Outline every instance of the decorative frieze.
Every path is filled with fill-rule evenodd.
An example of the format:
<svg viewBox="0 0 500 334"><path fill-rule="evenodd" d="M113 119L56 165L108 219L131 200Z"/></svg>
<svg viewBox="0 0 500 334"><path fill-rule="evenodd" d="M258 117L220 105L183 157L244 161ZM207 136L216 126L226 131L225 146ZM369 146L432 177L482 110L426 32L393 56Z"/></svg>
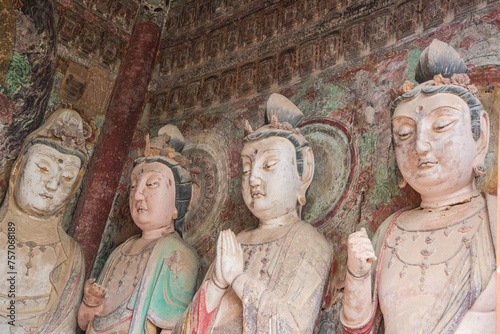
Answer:
<svg viewBox="0 0 500 334"><path fill-rule="evenodd" d="M243 97L268 89L273 85L285 85L301 76L358 58L368 53L376 52L417 34L422 30L438 26L450 20L450 15L461 9L452 9L462 3L470 10L478 8L487 0L388 0L296 0L270 1L268 6L259 9L257 1L251 9L242 1L239 6L228 0L224 3L225 13L216 10L224 2L208 0L202 4L212 3L210 15L224 17L232 10L235 17L227 24L219 27L216 22L208 33L196 34L200 29L187 31L195 26L199 28L203 23L198 22L200 3L192 2L175 9L172 15L174 22L177 13L183 13L183 27L171 25L172 29L162 42L159 74L150 85L154 96L155 92L181 90L185 96L190 95L193 88L187 89L189 82L202 82L197 95L209 88L211 98L192 97L196 102L191 101L188 106L178 105L174 108L188 109L198 106L208 107L216 101L221 102ZM181 33L190 38L177 45L175 35ZM218 82L204 88L205 78L212 78ZM245 12L249 14L238 20L238 15Z"/></svg>

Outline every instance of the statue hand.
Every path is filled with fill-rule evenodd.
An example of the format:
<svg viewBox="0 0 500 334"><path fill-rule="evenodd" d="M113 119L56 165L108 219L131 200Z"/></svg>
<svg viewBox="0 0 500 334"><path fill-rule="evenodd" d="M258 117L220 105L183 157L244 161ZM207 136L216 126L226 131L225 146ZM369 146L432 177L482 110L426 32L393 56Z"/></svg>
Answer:
<svg viewBox="0 0 500 334"><path fill-rule="evenodd" d="M88 305L95 306L103 305L102 304L106 296L106 292L104 288L100 285L96 283L94 278L90 279L89 279L85 282L84 289L84 294L83 298L84 302Z"/></svg>
<svg viewBox="0 0 500 334"><path fill-rule="evenodd" d="M351 234L348 239L348 254L347 265L350 272L356 276L361 277L367 275L371 268L372 263L376 258L374 250L365 228L361 228L361 230L357 232Z"/></svg>
<svg viewBox="0 0 500 334"><path fill-rule="evenodd" d="M216 285L220 287L220 288L224 288L228 286L229 284L224 278L222 271L222 236L224 232L224 231L220 233L217 243L216 253L215 266L215 271L212 278L215 281Z"/></svg>
<svg viewBox="0 0 500 334"><path fill-rule="evenodd" d="M103 302L106 296L106 293L104 288L95 282L95 279L88 279L84 285L84 294L82 302L78 311L78 318L77 318L79 327L83 330L87 330L89 324L95 316L101 312L103 308Z"/></svg>
<svg viewBox="0 0 500 334"><path fill-rule="evenodd" d="M236 240L236 236L234 234L230 229L225 231L221 232L222 243L221 252L222 253L221 260L222 275L228 284L231 284L235 277L243 272L244 268L244 264L243 253L240 243Z"/></svg>

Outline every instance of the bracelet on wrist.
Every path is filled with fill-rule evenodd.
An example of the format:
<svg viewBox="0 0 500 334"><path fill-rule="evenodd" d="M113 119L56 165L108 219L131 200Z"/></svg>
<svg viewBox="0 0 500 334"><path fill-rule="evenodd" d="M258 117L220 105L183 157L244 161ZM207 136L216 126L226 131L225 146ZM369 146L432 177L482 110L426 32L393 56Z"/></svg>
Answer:
<svg viewBox="0 0 500 334"><path fill-rule="evenodd" d="M228 286L224 287L219 286L215 280L213 275L211 278L211 279L214 285L221 290L224 290L228 288Z"/></svg>
<svg viewBox="0 0 500 334"><path fill-rule="evenodd" d="M86 302L85 298L82 298L82 301L84 305L90 308L94 308L98 307L102 305L102 302L98 304L94 305L92 305L87 302Z"/></svg>
<svg viewBox="0 0 500 334"><path fill-rule="evenodd" d="M360 280L365 278L371 275L371 268L366 274L359 276L354 274L350 269L348 265L347 266L347 271L349 274L350 275L354 278Z"/></svg>

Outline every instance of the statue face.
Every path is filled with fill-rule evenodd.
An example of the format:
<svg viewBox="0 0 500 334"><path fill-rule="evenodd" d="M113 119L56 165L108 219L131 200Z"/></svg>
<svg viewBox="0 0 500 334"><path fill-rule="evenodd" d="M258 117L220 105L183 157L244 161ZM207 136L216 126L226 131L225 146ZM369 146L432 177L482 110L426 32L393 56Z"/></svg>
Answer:
<svg viewBox="0 0 500 334"><path fill-rule="evenodd" d="M297 197L300 179L297 169L295 148L289 140L279 137L272 137L247 143L242 150L242 193L245 203L249 209L255 216L261 220L275 219L291 212L297 212Z"/></svg>
<svg viewBox="0 0 500 334"><path fill-rule="evenodd" d="M133 170L131 176L131 187L130 191L129 204L131 215L135 223L142 231L147 232L154 231L173 223L173 214L177 212L175 205L175 182L173 174L169 167L159 162L143 163L136 166Z"/></svg>
<svg viewBox="0 0 500 334"><path fill-rule="evenodd" d="M470 116L470 111L466 103L460 97L446 93L432 95L419 94L416 98L400 103L393 114L393 131L396 155L399 168L405 180L418 192L422 195L450 195L473 186L474 177L473 170L474 159L478 153L478 147L472 136Z"/></svg>
<svg viewBox="0 0 500 334"><path fill-rule="evenodd" d="M81 167L81 161L77 156L62 153L51 147L41 144L36 144L29 148L23 158L18 179L15 186L14 195L17 204L23 211L31 215L42 217L54 216L67 202L72 194L74 187L78 186L76 182L79 171Z"/></svg>

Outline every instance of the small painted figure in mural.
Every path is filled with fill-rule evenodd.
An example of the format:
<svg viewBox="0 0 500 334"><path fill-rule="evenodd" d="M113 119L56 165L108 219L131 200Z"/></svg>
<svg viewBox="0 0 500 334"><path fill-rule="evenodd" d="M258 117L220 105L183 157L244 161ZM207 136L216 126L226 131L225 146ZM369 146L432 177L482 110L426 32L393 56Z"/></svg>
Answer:
<svg viewBox="0 0 500 334"><path fill-rule="evenodd" d="M191 176L185 167L190 162L179 153L184 145L184 138L176 127L168 125L160 129L158 136L147 142L143 157L136 159L132 170L129 203L131 215L135 224L142 230L142 234L132 237L118 247L108 259L97 281L90 279L85 283L83 300L78 313L78 325L89 333L158 333L161 329L162 334L169 333L192 299L195 292L198 272L198 259L196 254L180 235L182 227L191 197Z"/></svg>
<svg viewBox="0 0 500 334"><path fill-rule="evenodd" d="M78 113L68 109L61 109L54 112L41 127L30 134L24 142L19 156L13 166L9 182L8 193L0 210L0 294L0 333L73 333L77 326L77 308L80 302L84 276L83 254L78 244L60 227L65 209L80 184L87 165L87 155L83 133L83 122Z"/></svg>
<svg viewBox="0 0 500 334"><path fill-rule="evenodd" d="M305 194L314 174L314 159L312 150L306 140L294 126L304 117L295 105L279 94L272 94L267 104L267 116L270 123L253 132L247 123L242 154L242 195L247 208L260 220L257 228L244 231L236 237L230 229L220 233L217 245L216 257L193 301L180 322L176 326L174 333L312 333L318 316L332 258L332 249L323 235L310 225L301 220L301 208L306 202ZM279 123L278 119L288 121Z"/></svg>
<svg viewBox="0 0 500 334"><path fill-rule="evenodd" d="M476 189L475 176L483 174L489 139L489 118L475 94L477 90L470 82L465 64L456 51L446 44L435 40L422 54L416 76L419 86L406 82L400 90L401 96L394 101L391 108L393 137L398 166L404 179L400 187L407 183L421 195L421 204L418 208L401 210L384 221L374 236L375 253L365 230L351 234L348 241L348 258L343 310L341 316L344 332L353 333L385 332L392 333L495 333L495 265L496 197L481 193ZM372 279L373 275L374 291L372 300ZM372 267L377 269L371 276Z"/></svg>

